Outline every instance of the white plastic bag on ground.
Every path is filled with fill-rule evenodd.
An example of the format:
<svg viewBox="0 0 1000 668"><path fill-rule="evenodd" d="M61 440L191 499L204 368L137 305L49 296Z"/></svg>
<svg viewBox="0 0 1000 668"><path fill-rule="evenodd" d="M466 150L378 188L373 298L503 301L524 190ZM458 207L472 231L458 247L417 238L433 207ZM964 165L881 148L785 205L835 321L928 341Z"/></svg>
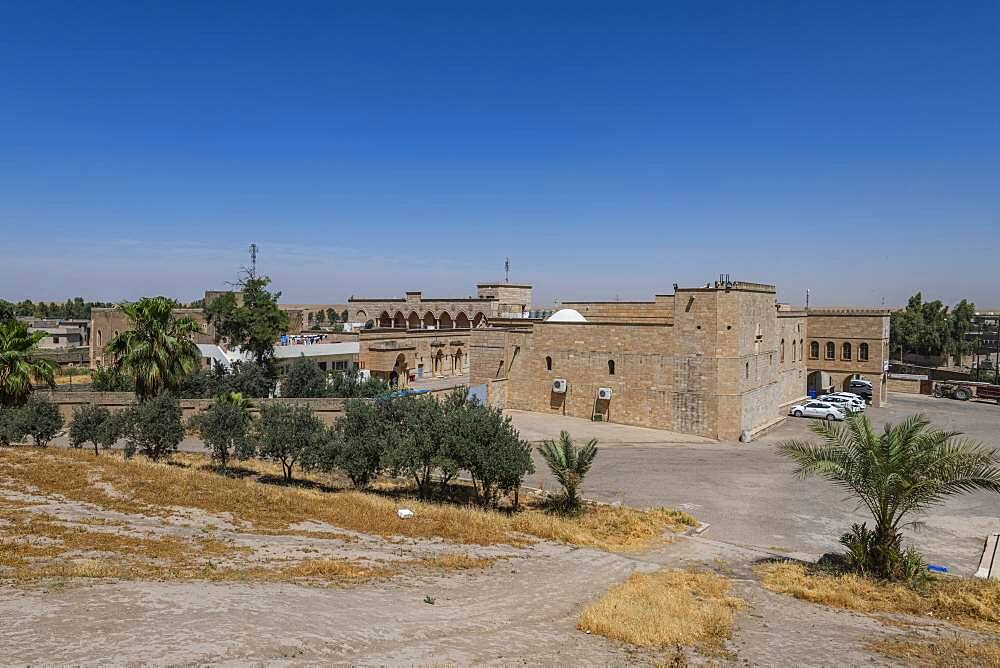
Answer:
<svg viewBox="0 0 1000 668"><path fill-rule="evenodd" d="M407 508L402 508L397 511L399 518L404 519L412 518L414 516L414 512Z"/></svg>

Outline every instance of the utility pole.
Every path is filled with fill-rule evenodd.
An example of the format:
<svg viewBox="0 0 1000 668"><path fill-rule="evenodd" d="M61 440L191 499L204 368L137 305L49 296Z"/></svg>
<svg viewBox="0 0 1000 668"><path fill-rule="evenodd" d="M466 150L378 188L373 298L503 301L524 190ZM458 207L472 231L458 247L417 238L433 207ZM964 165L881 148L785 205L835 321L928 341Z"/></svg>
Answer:
<svg viewBox="0 0 1000 668"><path fill-rule="evenodd" d="M255 243L251 243L249 247L250 260L250 264L249 275L251 279L256 279L256 266L257 252L258 248Z"/></svg>
<svg viewBox="0 0 1000 668"><path fill-rule="evenodd" d="M509 278L510 266L509 257L508 257L506 258L505 259L505 283L509 283Z"/></svg>
<svg viewBox="0 0 1000 668"><path fill-rule="evenodd" d="M810 293L809 289L806 289L805 302L805 307L807 311L809 308L810 297Z"/></svg>

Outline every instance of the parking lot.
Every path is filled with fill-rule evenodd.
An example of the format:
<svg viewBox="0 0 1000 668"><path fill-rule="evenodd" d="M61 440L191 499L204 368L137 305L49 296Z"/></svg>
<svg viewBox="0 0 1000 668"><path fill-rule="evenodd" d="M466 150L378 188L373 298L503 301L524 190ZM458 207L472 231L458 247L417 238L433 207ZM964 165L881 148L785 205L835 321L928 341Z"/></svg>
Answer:
<svg viewBox="0 0 1000 668"><path fill-rule="evenodd" d="M584 420L515 412L511 415L526 439L555 438L565 428L580 439L598 437L603 447L583 489L587 497L636 506L664 505L686 509L712 526L703 536L717 542L768 553L812 559L839 548L837 539L853 522L870 521L845 492L820 479L797 479L793 465L777 454L776 443L793 438L811 438L810 420L791 418L754 443L712 442L667 432L615 425L595 425ZM931 562L947 566L954 572L970 575L978 564L984 538L990 531L1000 531L1000 497L983 492L954 498L923 516L920 525L907 529L907 535ZM924 414L938 427L961 432L992 447L1000 447L1000 407L992 404L893 394L888 406L867 411L876 428L919 412ZM550 488L555 484L536 455L536 473L528 482Z"/></svg>

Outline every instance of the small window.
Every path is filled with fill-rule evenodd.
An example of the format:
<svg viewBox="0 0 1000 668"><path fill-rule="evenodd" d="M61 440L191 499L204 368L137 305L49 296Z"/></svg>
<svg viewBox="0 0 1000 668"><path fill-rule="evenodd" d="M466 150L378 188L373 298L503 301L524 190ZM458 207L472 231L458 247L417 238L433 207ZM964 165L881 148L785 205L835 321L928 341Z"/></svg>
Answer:
<svg viewBox="0 0 1000 668"><path fill-rule="evenodd" d="M552 360L551 356L546 356L545 360L546 368L547 372L552 370Z"/></svg>
<svg viewBox="0 0 1000 668"><path fill-rule="evenodd" d="M613 360L608 360L608 371L609 375L615 375L615 361Z"/></svg>
<svg viewBox="0 0 1000 668"><path fill-rule="evenodd" d="M792 343L792 362L795 362L797 359L796 346L796 342L793 338Z"/></svg>
<svg viewBox="0 0 1000 668"><path fill-rule="evenodd" d="M748 379L749 379L749 363L747 362L745 366L745 378Z"/></svg>
<svg viewBox="0 0 1000 668"><path fill-rule="evenodd" d="M60 341L59 336L53 336L53 342L54 344L58 344Z"/></svg>
<svg viewBox="0 0 1000 668"><path fill-rule="evenodd" d="M827 360L835 360L835 344L832 342L827 342L825 348L826 348L825 355Z"/></svg>
<svg viewBox="0 0 1000 668"><path fill-rule="evenodd" d="M859 361L865 361L865 362L869 360L869 347L867 343L860 343L858 350L858 357Z"/></svg>
<svg viewBox="0 0 1000 668"><path fill-rule="evenodd" d="M848 361L852 359L852 345L848 342L842 343L842 359Z"/></svg>
<svg viewBox="0 0 1000 668"><path fill-rule="evenodd" d="M785 361L785 340L781 338L780 347L780 363L784 363Z"/></svg>
<svg viewBox="0 0 1000 668"><path fill-rule="evenodd" d="M813 340L810 345L810 359L818 359L819 355L819 343Z"/></svg>

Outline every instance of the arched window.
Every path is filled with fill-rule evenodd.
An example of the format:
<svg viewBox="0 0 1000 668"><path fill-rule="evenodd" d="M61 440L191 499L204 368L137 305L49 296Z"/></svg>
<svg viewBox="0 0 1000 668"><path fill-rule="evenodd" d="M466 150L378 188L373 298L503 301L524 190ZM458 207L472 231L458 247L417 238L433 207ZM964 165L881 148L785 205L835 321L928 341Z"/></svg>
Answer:
<svg viewBox="0 0 1000 668"><path fill-rule="evenodd" d="M547 372L552 370L552 360L551 356L546 356L545 360L546 368Z"/></svg>
<svg viewBox="0 0 1000 668"><path fill-rule="evenodd" d="M745 366L745 378L748 379L749 379L749 362L747 362Z"/></svg>
<svg viewBox="0 0 1000 668"><path fill-rule="evenodd" d="M608 360L608 371L609 375L615 375L615 361L613 360Z"/></svg>
<svg viewBox="0 0 1000 668"><path fill-rule="evenodd" d="M844 342L842 345L842 359L848 361L852 359L852 345L848 342Z"/></svg>
<svg viewBox="0 0 1000 668"><path fill-rule="evenodd" d="M835 360L835 344L832 342L827 342L825 348L826 348L825 355L827 360Z"/></svg>
<svg viewBox="0 0 1000 668"><path fill-rule="evenodd" d="M867 343L860 343L858 350L858 357L859 361L869 361L869 347Z"/></svg>
<svg viewBox="0 0 1000 668"><path fill-rule="evenodd" d="M796 346L796 342L793 338L792 343L792 362L795 362L797 359Z"/></svg>
<svg viewBox="0 0 1000 668"><path fill-rule="evenodd" d="M780 363L784 363L785 361L785 340L781 338L780 347Z"/></svg>
<svg viewBox="0 0 1000 668"><path fill-rule="evenodd" d="M819 343L816 341L812 341L810 344L810 359L818 359L819 355Z"/></svg>

